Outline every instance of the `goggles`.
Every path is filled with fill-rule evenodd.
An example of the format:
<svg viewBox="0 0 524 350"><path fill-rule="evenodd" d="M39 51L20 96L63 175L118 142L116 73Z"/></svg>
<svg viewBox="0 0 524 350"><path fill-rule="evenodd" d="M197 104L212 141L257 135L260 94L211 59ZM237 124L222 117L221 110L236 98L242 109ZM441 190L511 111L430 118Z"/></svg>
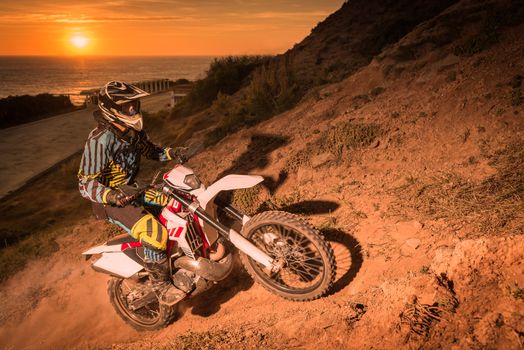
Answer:
<svg viewBox="0 0 524 350"><path fill-rule="evenodd" d="M122 105L121 109L123 114L127 116L133 116L139 113L139 102L137 101L131 101L133 102L128 102Z"/></svg>

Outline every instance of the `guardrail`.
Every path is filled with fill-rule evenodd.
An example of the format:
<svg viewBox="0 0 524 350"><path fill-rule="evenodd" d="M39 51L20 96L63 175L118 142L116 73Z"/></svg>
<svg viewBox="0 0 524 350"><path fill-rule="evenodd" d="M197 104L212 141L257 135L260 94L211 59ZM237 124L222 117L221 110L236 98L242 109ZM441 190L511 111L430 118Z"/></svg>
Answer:
<svg viewBox="0 0 524 350"><path fill-rule="evenodd" d="M169 91L173 91L173 105L179 102L182 98L186 96L193 84L189 82L184 84L176 83L169 79L155 79L149 80L136 82L132 83L132 84L149 93L152 94ZM80 96L85 96L85 104L96 104L99 88L84 90L80 92Z"/></svg>

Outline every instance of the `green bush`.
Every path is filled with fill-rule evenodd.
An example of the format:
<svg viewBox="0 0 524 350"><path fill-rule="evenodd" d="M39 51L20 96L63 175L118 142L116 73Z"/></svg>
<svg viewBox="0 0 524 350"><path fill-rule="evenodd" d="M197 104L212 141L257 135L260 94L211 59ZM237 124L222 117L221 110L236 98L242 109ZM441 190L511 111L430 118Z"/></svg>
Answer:
<svg viewBox="0 0 524 350"><path fill-rule="evenodd" d="M67 95L53 95L45 93L34 96L27 95L17 96L9 96L0 100L0 128L5 128L41 119L56 114L74 110L76 109Z"/></svg>
<svg viewBox="0 0 524 350"><path fill-rule="evenodd" d="M248 88L247 97L247 104L249 113L254 116L256 121L266 119L273 115L284 111L295 105L302 96L301 90L292 72L287 63L273 63L263 66L255 72L253 78Z"/></svg>
<svg viewBox="0 0 524 350"><path fill-rule="evenodd" d="M255 70L249 84L246 88L242 97L233 98L232 96L219 92L211 108L213 114L218 117L217 127L207 135L206 145L212 145L227 135L236 131L243 127L255 125L262 121L267 119L276 114L284 111L295 105L303 95L303 91L299 87L291 71L285 63L268 63Z"/></svg>
<svg viewBox="0 0 524 350"><path fill-rule="evenodd" d="M196 81L193 88L185 99L175 106L172 115L178 117L184 117L200 111L210 107L219 94L231 95L237 91L246 84L245 80L247 79L254 69L269 60L269 56L229 56L221 58L215 58L211 64L205 78Z"/></svg>

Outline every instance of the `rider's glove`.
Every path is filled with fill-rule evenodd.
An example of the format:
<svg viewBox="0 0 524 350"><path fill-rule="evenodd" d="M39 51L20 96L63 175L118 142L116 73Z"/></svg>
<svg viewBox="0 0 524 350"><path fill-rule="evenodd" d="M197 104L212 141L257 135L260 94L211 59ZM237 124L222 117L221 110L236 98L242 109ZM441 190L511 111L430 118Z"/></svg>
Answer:
<svg viewBox="0 0 524 350"><path fill-rule="evenodd" d="M111 205L114 206L120 207L124 207L131 203L134 199L134 197L132 196L128 196L121 192L114 190L112 190L107 194L106 199L106 203Z"/></svg>
<svg viewBox="0 0 524 350"><path fill-rule="evenodd" d="M168 151L170 160L174 160L179 163L184 163L188 161L188 148L186 147L178 147L176 148L170 148Z"/></svg>

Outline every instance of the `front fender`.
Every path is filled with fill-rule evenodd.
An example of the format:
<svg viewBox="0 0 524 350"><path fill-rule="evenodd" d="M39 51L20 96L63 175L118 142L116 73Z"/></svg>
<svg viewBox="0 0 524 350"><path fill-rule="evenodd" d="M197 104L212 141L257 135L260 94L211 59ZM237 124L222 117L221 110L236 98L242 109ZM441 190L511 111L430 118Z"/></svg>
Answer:
<svg viewBox="0 0 524 350"><path fill-rule="evenodd" d="M220 179L208 187L204 192L200 193L197 197L199 203L202 208L206 208L208 203L220 192L229 190L249 188L261 183L265 179L261 176L253 175L239 175L231 174L233 175L228 175Z"/></svg>

